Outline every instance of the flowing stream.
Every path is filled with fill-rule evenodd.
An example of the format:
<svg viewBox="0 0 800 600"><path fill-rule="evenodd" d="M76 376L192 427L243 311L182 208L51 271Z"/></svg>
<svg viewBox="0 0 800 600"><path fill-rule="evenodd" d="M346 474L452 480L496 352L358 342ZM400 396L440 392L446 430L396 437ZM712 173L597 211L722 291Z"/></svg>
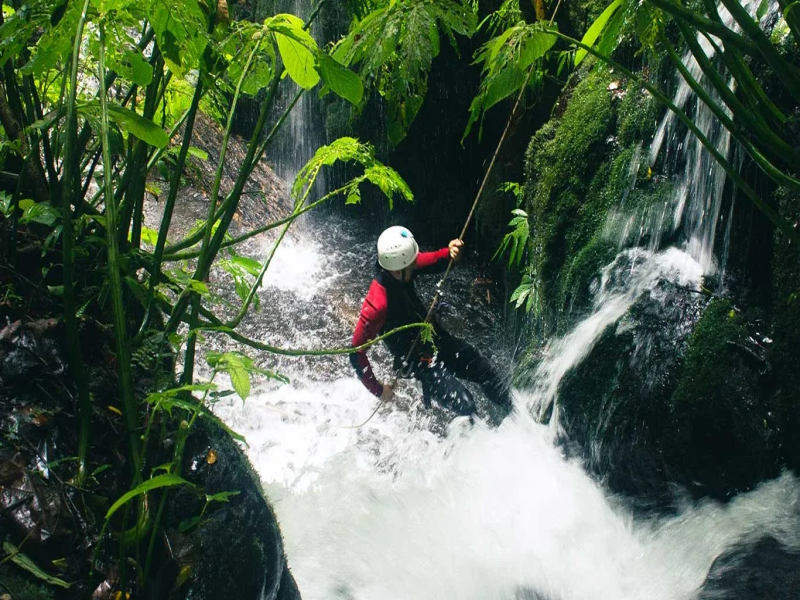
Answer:
<svg viewBox="0 0 800 600"><path fill-rule="evenodd" d="M489 599L694 598L715 558L726 549L768 533L792 548L800 545L800 482L787 474L723 505L711 502L687 505L674 516L642 515L589 476L579 461L565 458L556 441L558 428L538 423L529 412L541 390L515 391L516 411L495 428L482 419L474 424L420 408L418 389L406 384L396 404L381 410L364 427L352 429L370 414L376 401L355 378L346 357L282 359L277 368L292 379L290 384L265 383L245 402L227 398L214 410L248 439L248 453L278 513L291 566L305 600ZM308 220L279 251L261 295L262 309L245 323L248 334L287 347L328 347L346 344L371 276L373 238L358 224L329 215ZM647 291L654 280L666 276L688 281L702 273L698 262L674 248L658 255L636 250L629 261L607 267L596 311L552 349L550 386L576 361L595 333L619 318L630 298ZM454 270L452 302L458 301L451 323L467 322L479 347L500 349L504 343L482 294L471 294L475 273L467 266ZM380 377L388 377L389 358L380 347L370 353ZM254 254L267 254L267 244L251 247ZM503 365L503 351L494 356Z"/></svg>
<svg viewBox="0 0 800 600"><path fill-rule="evenodd" d="M405 381L396 402L382 408L361 428L377 403L354 376L346 356L292 359L271 357L263 364L290 377L291 383L262 382L244 404L233 395L217 404L214 411L249 440L247 451L278 514L293 574L305 600L576 599L677 599L698 597L713 561L725 551L770 534L789 548L800 548L800 482L788 473L726 503L685 501L673 515L647 514L611 493L575 459L566 457L559 443L557 396L561 378L584 358L605 329L617 325L635 300L648 294L658 301L660 281L693 288L721 265L713 252L725 180L696 142L679 139L672 118L666 116L650 149L651 165L660 151L668 154L665 162L682 171L675 196L646 226L660 231L666 221L684 233L675 247L661 248L659 235L650 237L647 247L630 247L631 220L622 227L619 256L602 270L595 286L593 308L567 335L549 343L528 390L514 390L515 410L503 421L484 400L479 402L480 419L473 425L437 410L424 411L417 387ZM279 346L314 348L347 346L373 272L375 230L362 223L329 214L307 216L279 249L260 294L261 308L243 323L245 334ZM514 351L503 331L500 303L477 271L468 266L456 268L448 281L445 300L453 308L445 323L454 333L470 339L506 371ZM730 141L701 109L694 117L722 152L728 153ZM391 378L389 355L379 345L369 352L379 379ZM249 253L262 259L269 251L269 238L263 237L250 244ZM556 406L555 418L543 425L536 417L551 404ZM690 94L680 85L675 102L684 107ZM435 280L420 285L423 298L430 298ZM303 129L303 109L291 129ZM225 343L212 335L206 349Z"/></svg>

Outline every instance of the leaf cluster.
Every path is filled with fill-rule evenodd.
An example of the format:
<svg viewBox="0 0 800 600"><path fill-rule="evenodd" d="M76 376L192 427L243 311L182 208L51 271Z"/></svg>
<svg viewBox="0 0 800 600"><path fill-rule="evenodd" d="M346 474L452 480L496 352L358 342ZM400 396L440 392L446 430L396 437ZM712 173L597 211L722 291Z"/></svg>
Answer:
<svg viewBox="0 0 800 600"><path fill-rule="evenodd" d="M401 141L421 108L428 87L428 75L433 60L440 52L440 38L443 33L458 52L455 35L472 36L477 21L474 9L466 0L392 0L377 8L356 22L347 36L337 44L332 56L346 65L357 66L361 78L372 84L387 104L387 134L390 142L395 146Z"/></svg>

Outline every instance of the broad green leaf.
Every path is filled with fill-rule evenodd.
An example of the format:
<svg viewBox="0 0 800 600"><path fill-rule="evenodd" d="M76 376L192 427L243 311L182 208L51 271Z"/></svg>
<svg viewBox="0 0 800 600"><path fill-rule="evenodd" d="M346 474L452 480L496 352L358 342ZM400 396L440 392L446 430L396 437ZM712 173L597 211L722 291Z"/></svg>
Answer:
<svg viewBox="0 0 800 600"><path fill-rule="evenodd" d="M607 23L612 16L622 4L622 0L614 0L600 15L589 28L581 41L586 46L593 46L596 41L603 31ZM577 67L585 57L587 53L586 49L580 48L576 51L574 63Z"/></svg>
<svg viewBox="0 0 800 600"><path fill-rule="evenodd" d="M194 279L190 279L187 286L190 290L195 292L202 296L207 296L211 293L208 287L204 282Z"/></svg>
<svg viewBox="0 0 800 600"><path fill-rule="evenodd" d="M229 371L230 376L233 388L243 401L246 400L250 393L251 387L250 377L248 371L242 366L232 366Z"/></svg>
<svg viewBox="0 0 800 600"><path fill-rule="evenodd" d="M541 30L536 30L524 40L520 54L520 60L519 68L525 70L536 60L542 57L551 49L558 39L556 36Z"/></svg>
<svg viewBox="0 0 800 600"><path fill-rule="evenodd" d="M278 48L285 67L289 75L297 84L305 89L313 89L321 79L315 67L315 54L318 50L316 42L303 28L303 21L293 15L283 15L275 16L269 26L273 30Z"/></svg>
<svg viewBox="0 0 800 600"><path fill-rule="evenodd" d="M153 0L148 6L147 16L155 32L159 48L169 69L180 77L197 66L207 44L206 34L207 26L206 17L198 0L182 0L178 2L169 2L165 0Z"/></svg>
<svg viewBox="0 0 800 600"><path fill-rule="evenodd" d="M132 499L153 490L166 487L171 487L180 485L184 485L194 489L194 485L175 474L161 474L142 483L130 490L118 499L109 509L105 517L105 521L108 522L116 511Z"/></svg>
<svg viewBox="0 0 800 600"><path fill-rule="evenodd" d="M35 577L44 581L48 584L67 589L73 585L58 578L52 576L46 573L27 556L21 553L18 547L7 541L3 543L3 548L13 563L35 576Z"/></svg>
<svg viewBox="0 0 800 600"><path fill-rule="evenodd" d="M152 81L153 71L151 66L137 48L131 49L127 49L122 52L118 52L109 46L108 59L108 66L119 75L126 79L130 80L141 87L145 87Z"/></svg>
<svg viewBox="0 0 800 600"><path fill-rule="evenodd" d="M359 204L361 200L361 195L360 191L358 187L353 187L347 196L345 203L346 205Z"/></svg>
<svg viewBox="0 0 800 600"><path fill-rule="evenodd" d="M258 261L251 258L240 256L235 256L230 259L232 263L240 267L249 274L256 278L259 275L263 265Z"/></svg>
<svg viewBox="0 0 800 600"><path fill-rule="evenodd" d="M135 112L114 104L108 104L109 117L115 121L121 128L148 144L160 148L164 148L169 142L169 136L164 130L152 121L141 116Z"/></svg>
<svg viewBox="0 0 800 600"><path fill-rule="evenodd" d="M18 206L24 211L19 222L24 224L33 222L52 227L56 224L61 217L61 212L55 207L46 202L36 203L32 200L25 199L19 202Z"/></svg>
<svg viewBox="0 0 800 600"><path fill-rule="evenodd" d="M364 93L363 85L359 76L325 54L319 56L319 73L326 84L335 93L339 96L347 100L352 104L356 106L360 105Z"/></svg>
<svg viewBox="0 0 800 600"><path fill-rule="evenodd" d="M202 149L192 146L188 147L188 154L193 157L203 161L208 161L208 153Z"/></svg>

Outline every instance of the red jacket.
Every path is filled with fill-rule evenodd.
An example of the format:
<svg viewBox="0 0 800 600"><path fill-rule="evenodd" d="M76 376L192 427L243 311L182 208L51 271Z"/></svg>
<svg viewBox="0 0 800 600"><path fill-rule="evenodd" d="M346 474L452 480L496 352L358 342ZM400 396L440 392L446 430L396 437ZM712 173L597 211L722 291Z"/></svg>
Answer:
<svg viewBox="0 0 800 600"><path fill-rule="evenodd" d="M422 307L422 314L417 306L408 307L409 304L419 303L414 293L413 282L403 284L394 280L390 274L384 272L373 280L363 304L352 340L352 346L356 347L364 344L385 332L401 325L424 320L426 311ZM365 350L361 350L350 354L351 362L365 387L376 396L381 396L383 389L381 383L377 380L373 372ZM437 251L419 253L415 263L415 275L423 269L430 272L437 263L449 259L449 249L445 247ZM387 344L396 356L402 352L402 348L408 348L418 334L415 330L409 330L408 335L404 337L399 334L394 335L387 339ZM395 306L403 302L400 297L410 298L404 307ZM396 344L388 343L395 337Z"/></svg>

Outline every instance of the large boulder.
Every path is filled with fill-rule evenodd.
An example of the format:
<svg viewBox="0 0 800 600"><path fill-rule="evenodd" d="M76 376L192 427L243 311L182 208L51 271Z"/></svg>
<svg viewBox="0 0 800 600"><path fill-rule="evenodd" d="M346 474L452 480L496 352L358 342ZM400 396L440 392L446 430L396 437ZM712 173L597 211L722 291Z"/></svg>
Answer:
<svg viewBox="0 0 800 600"><path fill-rule="evenodd" d="M763 349L749 334L746 319L724 298L709 302L705 297L662 281L649 293L643 294L617 324L606 330L583 361L564 377L559 390L560 421L570 442L613 490L668 503L676 482L696 496L709 495L723 500L738 490L750 489L755 483L778 472L779 453L774 403L767 392L766 365Z"/></svg>

